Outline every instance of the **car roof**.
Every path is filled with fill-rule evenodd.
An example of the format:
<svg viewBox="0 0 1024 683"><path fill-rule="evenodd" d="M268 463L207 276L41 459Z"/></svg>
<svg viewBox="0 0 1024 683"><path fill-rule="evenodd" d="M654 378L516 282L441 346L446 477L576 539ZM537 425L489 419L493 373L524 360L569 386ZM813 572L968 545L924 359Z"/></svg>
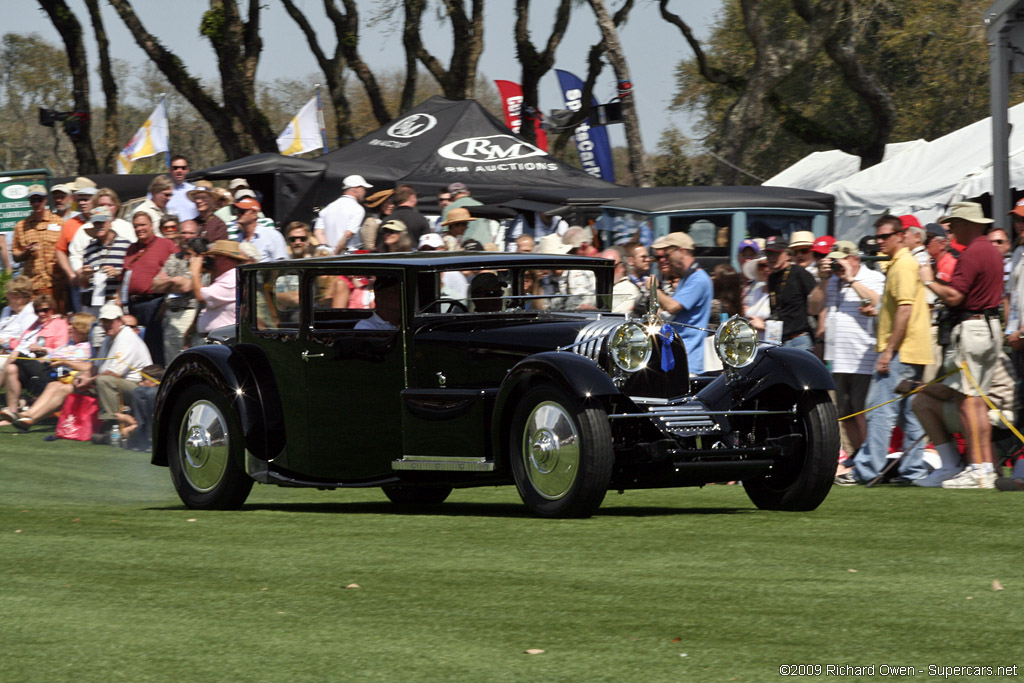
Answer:
<svg viewBox="0 0 1024 683"><path fill-rule="evenodd" d="M835 198L829 194L784 187L760 186L748 186L732 187L711 186L676 188L662 192L653 192L620 198L603 204L601 208L625 210L646 213L664 213L697 210L740 208L794 209L829 211L834 206Z"/></svg>
<svg viewBox="0 0 1024 683"><path fill-rule="evenodd" d="M603 267L613 267L612 261L602 258L572 255L544 254L509 252L469 252L463 251L443 252L407 252L384 254L358 254L275 261L242 265L240 270L267 269L279 269L285 264L291 266L300 264L305 269L327 268L341 265L363 267L399 267L420 270L454 269L467 270L506 267L549 267L562 265L566 268Z"/></svg>

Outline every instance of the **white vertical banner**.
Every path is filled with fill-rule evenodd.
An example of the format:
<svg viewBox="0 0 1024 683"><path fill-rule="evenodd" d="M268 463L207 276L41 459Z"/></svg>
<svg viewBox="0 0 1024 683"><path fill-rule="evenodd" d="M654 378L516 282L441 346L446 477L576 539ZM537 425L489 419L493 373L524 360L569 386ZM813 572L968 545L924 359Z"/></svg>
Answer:
<svg viewBox="0 0 1024 683"><path fill-rule="evenodd" d="M148 118L117 156L117 173L122 174L130 173L134 161L161 153L169 152L169 125L166 110L166 100L163 98Z"/></svg>
<svg viewBox="0 0 1024 683"><path fill-rule="evenodd" d="M322 148L323 144L318 115L317 99L315 95L301 108L299 112L289 123L277 139L277 144L281 154L291 156Z"/></svg>

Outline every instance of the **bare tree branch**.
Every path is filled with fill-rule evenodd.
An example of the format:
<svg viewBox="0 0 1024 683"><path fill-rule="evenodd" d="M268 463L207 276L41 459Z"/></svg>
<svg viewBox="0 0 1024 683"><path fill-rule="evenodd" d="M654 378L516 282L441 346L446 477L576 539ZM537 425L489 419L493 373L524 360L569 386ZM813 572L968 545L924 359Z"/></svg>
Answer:
<svg viewBox="0 0 1024 683"><path fill-rule="evenodd" d="M120 148L120 142L118 134L119 116L118 86L113 75L109 53L109 43L99 8L98 0L85 0L98 46L100 76L105 100L104 127L99 163L100 173L113 173L114 160Z"/></svg>
<svg viewBox="0 0 1024 683"><path fill-rule="evenodd" d="M572 0L561 0L556 8L554 25L543 52L539 52L530 40L528 26L530 0L516 0L516 13L515 38L517 54L522 68L521 83L523 95L520 135L533 143L535 139L535 121L540 117L538 92L540 79L552 68L556 51L567 29L571 13Z"/></svg>
<svg viewBox="0 0 1024 683"><path fill-rule="evenodd" d="M99 168L91 140L90 111L90 94L88 68L81 26L74 14L63 0L39 0L40 5L46 12L54 26L60 34L65 45L72 77L74 110L86 114L79 119L80 133L70 137L76 153L79 174L97 173Z"/></svg>

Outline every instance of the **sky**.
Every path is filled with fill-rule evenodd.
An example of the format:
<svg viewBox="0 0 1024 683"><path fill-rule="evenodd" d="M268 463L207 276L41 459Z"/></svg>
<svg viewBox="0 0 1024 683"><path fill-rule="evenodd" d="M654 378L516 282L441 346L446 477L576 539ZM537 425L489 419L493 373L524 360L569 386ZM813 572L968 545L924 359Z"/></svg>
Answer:
<svg viewBox="0 0 1024 683"><path fill-rule="evenodd" d="M620 36L631 73L645 148L656 154L661 130L674 125L692 136L692 119L687 113L669 111L675 86L673 74L676 63L693 55L678 29L661 19L656 0L637 0L626 25L620 28ZM208 41L197 33L200 18L209 5L204 0L178 0L163 2L135 0L133 6L144 26L185 62L194 75L216 79L216 58ZM258 80L310 77L311 86L323 78L304 36L278 0L263 0L261 31L264 47L257 73ZM519 81L520 71L514 50L514 3L510 0L487 0L483 51L478 70L489 79ZM360 50L364 60L373 71L403 68L404 60L399 26L370 25L378 2L358 1L361 20ZM555 66L585 78L587 51L601 37L589 5L584 2L574 10L568 31L557 52ZM26 0L5 0L1 32L36 33L61 46L61 38L37 3ZM109 3L100 2L113 57L138 65L147 59ZM705 39L723 0L671 0L668 8L689 23L699 39ZM435 20L430 11L421 32L429 50L445 64L450 54L452 39L450 27ZM334 52L334 33L324 13L322 0L295 0L315 27L323 27L318 37L326 54ZM67 0L86 32L94 102L101 102L94 41L84 0ZM531 3L531 39L539 49L545 44L555 15L550 2ZM546 112L564 106L553 70L541 80L540 107ZM594 91L599 101L606 101L614 95L616 78L607 64ZM609 126L613 145L626 144L621 125ZM617 0L605 0L611 13L622 4ZM135 122L124 122L128 138L134 130ZM249 2L240 0L243 11ZM296 113L303 103L296 102Z"/></svg>

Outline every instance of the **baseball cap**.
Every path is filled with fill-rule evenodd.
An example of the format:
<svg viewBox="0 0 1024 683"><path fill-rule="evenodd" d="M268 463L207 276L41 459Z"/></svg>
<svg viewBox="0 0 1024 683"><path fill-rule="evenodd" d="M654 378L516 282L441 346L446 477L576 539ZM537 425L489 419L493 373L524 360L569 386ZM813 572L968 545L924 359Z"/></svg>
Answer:
<svg viewBox="0 0 1024 683"><path fill-rule="evenodd" d="M94 186L87 186L85 187L77 187L74 192L75 195L81 195L92 196L98 193L98 189Z"/></svg>
<svg viewBox="0 0 1024 683"><path fill-rule="evenodd" d="M444 242L440 235L436 233L427 233L422 235L419 239L418 247L421 249L428 247L435 249L444 249Z"/></svg>
<svg viewBox="0 0 1024 683"><path fill-rule="evenodd" d="M112 207L102 206L93 210L90 214L91 223L110 221L113 217Z"/></svg>
<svg viewBox="0 0 1024 683"><path fill-rule="evenodd" d="M832 250L828 253L828 257L833 259L842 258L850 255L859 254L857 245L850 241L843 240L837 242L833 245Z"/></svg>
<svg viewBox="0 0 1024 683"><path fill-rule="evenodd" d="M663 249L669 247L675 247L692 251L694 248L694 241L687 233L681 232L673 232L657 239L651 246L655 249Z"/></svg>
<svg viewBox="0 0 1024 683"><path fill-rule="evenodd" d="M937 223L928 223L925 227L926 232L929 237L938 237L948 239L948 235L943 227ZM1017 215L1024 215L1023 213Z"/></svg>
<svg viewBox="0 0 1024 683"><path fill-rule="evenodd" d="M737 253L741 253L745 248L749 248L753 250L756 256L761 252L760 248L756 241L752 239L745 239L740 242L737 248Z"/></svg>
<svg viewBox="0 0 1024 683"><path fill-rule="evenodd" d="M123 314L122 308L113 302L106 302L100 309L98 319L103 320L113 320L121 318Z"/></svg>
<svg viewBox="0 0 1024 683"><path fill-rule="evenodd" d="M256 197L255 192L248 188L243 188L238 190L234 194L234 199L237 201L247 197L255 199Z"/></svg>
<svg viewBox="0 0 1024 683"><path fill-rule="evenodd" d="M898 216L904 230L910 227L915 227L920 228L922 227L917 218L912 215L909 214Z"/></svg>
<svg viewBox="0 0 1024 683"><path fill-rule="evenodd" d="M56 192L61 192L65 194L73 194L73 189L69 185L63 184L58 184L51 187L50 190L51 195Z"/></svg>
<svg viewBox="0 0 1024 683"><path fill-rule="evenodd" d="M788 250L789 246L785 238L779 235L773 235L766 238L764 250L767 252L784 252Z"/></svg>
<svg viewBox="0 0 1024 683"><path fill-rule="evenodd" d="M461 182L453 182L447 186L447 190L449 193L468 192L469 190L467 185Z"/></svg>
<svg viewBox="0 0 1024 683"><path fill-rule="evenodd" d="M261 210L261 205L254 198L248 197L244 197L235 201L234 206L244 210L255 209L257 212Z"/></svg>
<svg viewBox="0 0 1024 683"><path fill-rule="evenodd" d="M359 187L367 188L368 189L374 187L366 181L361 175L354 174L345 177L343 180L343 190Z"/></svg>
<svg viewBox="0 0 1024 683"><path fill-rule="evenodd" d="M407 232L407 226L403 221L395 219L389 219L381 224L379 227L380 230L385 230L395 232Z"/></svg>
<svg viewBox="0 0 1024 683"><path fill-rule="evenodd" d="M228 184L228 189L232 192L239 188L248 188L249 184L245 178L235 178L230 180Z"/></svg>
<svg viewBox="0 0 1024 683"><path fill-rule="evenodd" d="M827 235L817 238L814 242L811 248L811 251L818 254L825 255L829 254L836 242L835 237Z"/></svg>
<svg viewBox="0 0 1024 683"><path fill-rule="evenodd" d="M33 184L28 187L27 196L28 197L38 196L45 197L47 196L47 192L45 186L38 184Z"/></svg>

